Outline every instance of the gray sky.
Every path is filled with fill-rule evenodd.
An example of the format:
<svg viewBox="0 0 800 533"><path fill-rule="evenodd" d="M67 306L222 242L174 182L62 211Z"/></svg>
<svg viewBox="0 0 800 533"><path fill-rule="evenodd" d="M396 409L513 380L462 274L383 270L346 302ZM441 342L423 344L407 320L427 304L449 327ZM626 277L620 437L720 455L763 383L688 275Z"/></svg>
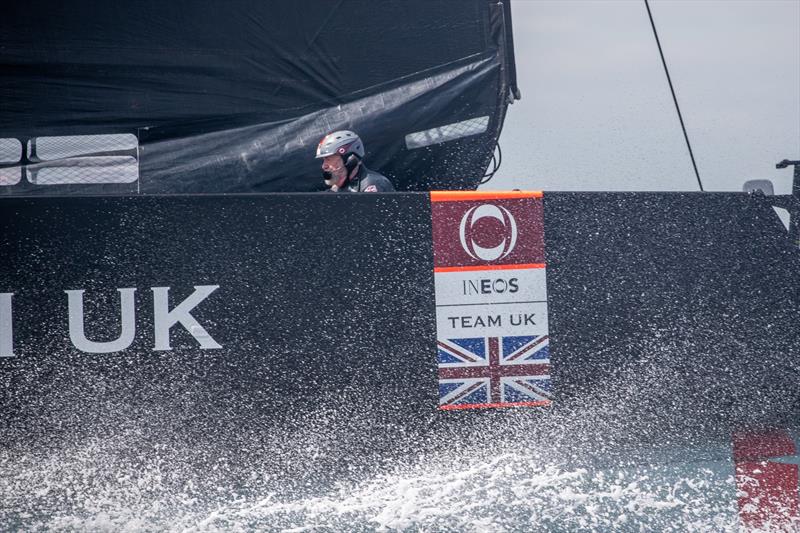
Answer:
<svg viewBox="0 0 800 533"><path fill-rule="evenodd" d="M605 190L698 190L696 181L644 5L642 0L512 0L516 61L522 99L510 107L501 139L503 158L502 168L484 189ZM783 158L800 159L800 0L651 0L650 4L705 190L739 190L746 179L771 178L778 193L790 193L791 170L776 170L773 165Z"/></svg>

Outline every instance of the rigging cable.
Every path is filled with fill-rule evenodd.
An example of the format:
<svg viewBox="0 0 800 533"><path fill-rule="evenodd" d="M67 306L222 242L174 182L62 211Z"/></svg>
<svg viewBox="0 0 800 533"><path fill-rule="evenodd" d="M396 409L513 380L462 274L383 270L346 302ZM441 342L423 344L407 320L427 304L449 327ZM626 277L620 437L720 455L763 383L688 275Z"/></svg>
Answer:
<svg viewBox="0 0 800 533"><path fill-rule="evenodd" d="M672 82L664 56L651 11L648 0L644 0L653 32L657 45L674 103L676 108L683 133L688 149L691 160L700 190L704 191L703 185L699 175L693 152L685 126Z"/></svg>
<svg viewBox="0 0 800 533"><path fill-rule="evenodd" d="M495 150L493 150L492 156L490 160L490 165L492 169L487 171L483 176L479 182L479 186L489 182L494 176L494 175L499 169L502 162L502 152L498 140L495 144Z"/></svg>

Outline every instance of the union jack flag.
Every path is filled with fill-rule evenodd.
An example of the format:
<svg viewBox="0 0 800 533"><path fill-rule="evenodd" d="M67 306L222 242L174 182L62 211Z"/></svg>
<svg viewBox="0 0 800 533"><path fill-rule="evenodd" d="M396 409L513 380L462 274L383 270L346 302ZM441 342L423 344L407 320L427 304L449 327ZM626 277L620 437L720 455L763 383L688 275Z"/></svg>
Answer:
<svg viewBox="0 0 800 533"><path fill-rule="evenodd" d="M535 336L523 336L453 339L438 339L439 409L463 409L467 408L547 405L552 401L548 335Z"/></svg>

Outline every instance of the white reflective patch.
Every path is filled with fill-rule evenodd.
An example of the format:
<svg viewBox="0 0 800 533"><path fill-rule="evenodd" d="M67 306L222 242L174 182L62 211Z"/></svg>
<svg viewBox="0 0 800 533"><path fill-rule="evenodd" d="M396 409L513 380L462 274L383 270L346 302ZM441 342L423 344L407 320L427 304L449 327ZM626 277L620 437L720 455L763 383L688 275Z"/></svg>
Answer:
<svg viewBox="0 0 800 533"><path fill-rule="evenodd" d="M511 303L543 303L547 301L546 268L535 268L533 269L514 269L471 271L439 272L434 275L436 305L451 307L459 305L505 305Z"/></svg>
<svg viewBox="0 0 800 533"><path fill-rule="evenodd" d="M0 138L0 163L17 163L21 161L22 155L22 144L17 138Z"/></svg>
<svg viewBox="0 0 800 533"><path fill-rule="evenodd" d="M473 305L469 304L448 306L437 306L436 311L437 334L439 339L458 339L484 337L528 336L547 335L549 330L548 323L548 309L546 301L532 303L510 303L506 305Z"/></svg>
<svg viewBox="0 0 800 533"><path fill-rule="evenodd" d="M0 357L14 357L13 348L13 330L12 301L13 293L0 293Z"/></svg>
<svg viewBox="0 0 800 533"><path fill-rule="evenodd" d="M28 156L32 163L26 166L26 177L30 183L40 185L79 184L123 184L138 181L138 139L134 134L121 134L39 137L28 141L26 149Z"/></svg>
<svg viewBox="0 0 800 533"><path fill-rule="evenodd" d="M15 185L20 182L21 178L21 169L18 165L17 167L0 168L0 186L8 186Z"/></svg>
<svg viewBox="0 0 800 533"><path fill-rule="evenodd" d="M790 220L790 212L786 209L777 207L773 207L774 210L787 231L789 230Z"/></svg>
<svg viewBox="0 0 800 533"><path fill-rule="evenodd" d="M482 116L463 121L442 126L418 132L410 133L405 136L405 140L406 146L409 150L442 143L465 137L485 133L489 123L489 116Z"/></svg>
<svg viewBox="0 0 800 533"><path fill-rule="evenodd" d="M138 178L138 162L134 156L104 156L102 157L89 157L64 159L56 163L40 163L26 167L28 181L33 184L40 185L81 184L121 184L135 182Z"/></svg>
<svg viewBox="0 0 800 533"><path fill-rule="evenodd" d="M32 140L27 143L28 158L46 161L105 152L136 149L138 145L138 138L132 134L105 134L103 135L63 136L45 137L39 137L35 139L35 148Z"/></svg>

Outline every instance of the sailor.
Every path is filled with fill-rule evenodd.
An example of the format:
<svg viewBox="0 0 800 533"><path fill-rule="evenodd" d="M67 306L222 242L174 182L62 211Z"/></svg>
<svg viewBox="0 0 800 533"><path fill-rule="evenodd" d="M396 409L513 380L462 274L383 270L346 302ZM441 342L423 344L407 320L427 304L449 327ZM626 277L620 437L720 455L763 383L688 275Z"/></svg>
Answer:
<svg viewBox="0 0 800 533"><path fill-rule="evenodd" d="M321 140L316 151L316 159L322 159L322 170L323 178L330 191L369 192L390 192L395 190L390 181L384 176L367 168L363 162L365 152L363 143L358 135L351 131L343 130L330 133Z"/></svg>

